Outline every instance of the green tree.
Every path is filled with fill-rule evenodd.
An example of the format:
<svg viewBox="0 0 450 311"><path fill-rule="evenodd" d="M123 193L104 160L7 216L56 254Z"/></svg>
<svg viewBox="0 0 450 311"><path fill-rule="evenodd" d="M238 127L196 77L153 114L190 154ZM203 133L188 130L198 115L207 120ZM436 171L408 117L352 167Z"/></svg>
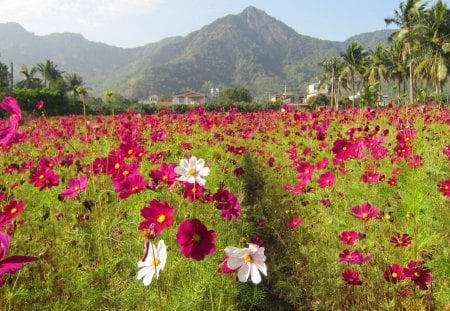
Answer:
<svg viewBox="0 0 450 311"><path fill-rule="evenodd" d="M439 0L435 4L431 9L425 12L425 22L416 26L423 28L416 32L423 34L421 48L421 56L414 71L415 74L432 83L438 96L442 93L443 85L447 78L449 65L450 55L450 15L446 4Z"/></svg>
<svg viewBox="0 0 450 311"><path fill-rule="evenodd" d="M82 87L85 93L86 91L86 87L85 89L84 84L83 77L76 73L69 73L64 76L64 77L66 84L67 93L68 91L72 96L72 98L73 104L81 94L80 95L79 91Z"/></svg>
<svg viewBox="0 0 450 311"><path fill-rule="evenodd" d="M345 52L341 53L341 56L346 70L349 72L351 84L352 98L352 104L354 107L355 103L356 89L355 85L356 81L356 78L358 78L362 81L364 81L364 67L367 61L368 53L363 46L361 46L356 40L350 44Z"/></svg>
<svg viewBox="0 0 450 311"><path fill-rule="evenodd" d="M16 85L16 87L20 88L31 89L35 89L39 87L41 83L41 81L39 78L35 78L34 76L37 72L37 68L33 66L29 70L27 66L23 64L21 67L20 73L22 74L23 78L23 80L19 81Z"/></svg>
<svg viewBox="0 0 450 311"><path fill-rule="evenodd" d="M59 70L55 64L50 60L46 59L45 61L36 65L37 70L41 75L43 79L43 86L47 88L51 88L52 84L55 84L57 81L62 79L62 76L63 72Z"/></svg>
<svg viewBox="0 0 450 311"><path fill-rule="evenodd" d="M414 84L413 69L415 57L415 53L420 43L418 40L419 35L416 30L422 29L422 27L417 27L423 17L426 6L421 0L408 0L405 2L401 2L399 6L399 10L394 10L395 13L393 17L385 18L385 22L387 25L394 24L400 28L393 33L390 39L398 41L402 48L402 55L403 61L408 63L409 77L410 102L414 103Z"/></svg>
<svg viewBox="0 0 450 311"><path fill-rule="evenodd" d="M344 66L342 59L336 56L334 56L329 59L324 61L320 64L324 69L324 73L320 76L319 80L323 83L325 82L329 84L331 89L331 100L330 104L335 106L337 110L339 107L339 101L338 97L340 84L339 83L340 77L342 74Z"/></svg>
<svg viewBox="0 0 450 311"><path fill-rule="evenodd" d="M8 66L0 62L0 91L8 88L10 84L9 83L9 75Z"/></svg>
<svg viewBox="0 0 450 311"><path fill-rule="evenodd" d="M224 102L229 102L233 103L238 102L245 102L249 103L252 102L253 98L248 89L241 87L237 87L239 88L230 88L225 90L221 95L221 100Z"/></svg>
<svg viewBox="0 0 450 311"><path fill-rule="evenodd" d="M380 42L375 48L375 49L370 51L367 65L366 70L366 77L369 84L373 86L377 84L378 88L377 93L382 96L382 88L383 82L387 82L388 72L388 68L392 65L390 62L388 49L383 47Z"/></svg>

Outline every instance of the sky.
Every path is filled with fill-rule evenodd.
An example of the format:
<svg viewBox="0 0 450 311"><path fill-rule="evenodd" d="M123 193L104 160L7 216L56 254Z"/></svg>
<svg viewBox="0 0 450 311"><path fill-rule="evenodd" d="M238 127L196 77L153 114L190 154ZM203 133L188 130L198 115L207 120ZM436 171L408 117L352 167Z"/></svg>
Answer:
<svg viewBox="0 0 450 311"><path fill-rule="evenodd" d="M393 17L402 0L242 0L0 0L0 23L16 22L22 25L25 29L38 35L67 32L80 33L88 40L126 48L142 46L168 37L185 36L222 17L231 14L238 14L251 5L263 11L292 28L300 34L326 40L343 41L354 35L384 29L396 29L393 25L387 27L383 19Z"/></svg>

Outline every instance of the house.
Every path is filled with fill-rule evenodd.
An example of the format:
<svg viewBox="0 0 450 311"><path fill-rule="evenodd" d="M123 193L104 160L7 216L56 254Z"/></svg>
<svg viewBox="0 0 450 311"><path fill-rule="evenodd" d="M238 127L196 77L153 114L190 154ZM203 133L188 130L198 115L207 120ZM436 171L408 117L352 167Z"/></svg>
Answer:
<svg viewBox="0 0 450 311"><path fill-rule="evenodd" d="M174 94L172 101L173 105L177 105L181 104L190 105L205 103L207 100L207 95L203 93L192 90L188 90L175 95Z"/></svg>
<svg viewBox="0 0 450 311"><path fill-rule="evenodd" d="M319 82L313 83L309 85L308 84L306 99L310 98L320 94L328 94L329 92L329 88L328 84L320 85L320 80Z"/></svg>
<svg viewBox="0 0 450 311"><path fill-rule="evenodd" d="M155 94L153 94L149 96L149 102L152 104L156 104L159 100L159 96Z"/></svg>
<svg viewBox="0 0 450 311"><path fill-rule="evenodd" d="M296 101L296 97L293 93L287 92L288 93L278 94L272 95L270 99L273 102L281 101L283 103L295 103Z"/></svg>

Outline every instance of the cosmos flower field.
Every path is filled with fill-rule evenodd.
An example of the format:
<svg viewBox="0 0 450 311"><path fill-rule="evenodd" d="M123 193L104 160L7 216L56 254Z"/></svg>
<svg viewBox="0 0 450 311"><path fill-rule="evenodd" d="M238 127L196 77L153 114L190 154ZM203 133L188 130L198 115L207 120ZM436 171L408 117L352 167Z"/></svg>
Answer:
<svg viewBox="0 0 450 311"><path fill-rule="evenodd" d="M315 111L277 111L241 112L231 107L209 112L198 106L183 115L165 111L152 115L127 113L114 116L81 116L47 117L43 102L33 114L24 114L14 98L7 97L0 106L5 113L0 122L0 310L362 310L442 310L450 307L450 229L450 112L448 107L435 103L378 109L366 108L322 109Z"/></svg>

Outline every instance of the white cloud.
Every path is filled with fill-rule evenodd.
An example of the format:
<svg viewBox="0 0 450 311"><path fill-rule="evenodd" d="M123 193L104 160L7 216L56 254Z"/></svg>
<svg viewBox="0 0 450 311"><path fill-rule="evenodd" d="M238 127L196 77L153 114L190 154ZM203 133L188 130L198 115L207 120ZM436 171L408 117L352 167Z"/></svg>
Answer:
<svg viewBox="0 0 450 311"><path fill-rule="evenodd" d="M79 32L87 31L91 28L99 28L115 20L140 14L147 13L157 9L165 0L61 0L0 0L0 20L3 22L17 22L24 26L27 30L42 34L53 32L62 32L66 31Z"/></svg>

